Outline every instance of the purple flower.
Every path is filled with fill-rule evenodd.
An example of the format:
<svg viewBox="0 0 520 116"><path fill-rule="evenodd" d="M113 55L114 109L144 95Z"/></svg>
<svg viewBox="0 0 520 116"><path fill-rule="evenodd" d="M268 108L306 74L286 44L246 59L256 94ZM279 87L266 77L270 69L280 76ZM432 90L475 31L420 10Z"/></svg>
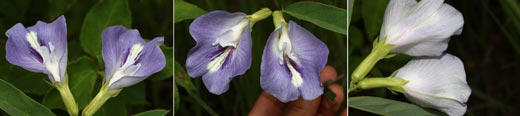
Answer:
<svg viewBox="0 0 520 116"><path fill-rule="evenodd" d="M223 11L213 11L197 18L193 22L190 26L190 33L197 43L196 46L189 51L186 66L189 75L194 78L202 76L205 85L211 93L217 94L221 94L227 91L230 85L228 85L233 77L244 74L251 67L251 49L252 45L251 40L250 23L252 23L246 14L239 12L235 13L231 13Z"/></svg>
<svg viewBox="0 0 520 116"><path fill-rule="evenodd" d="M327 61L329 51L326 45L312 34L294 22L290 21L288 25L285 22L281 23L269 37L263 54L261 66L261 76L260 81L262 89L266 92L271 94L283 102L287 102L295 100L300 96L305 100L312 100L322 95L324 89L320 80L319 73L324 67Z"/></svg>
<svg viewBox="0 0 520 116"><path fill-rule="evenodd" d="M112 26L103 31L102 36L102 48L103 56L105 64L105 70L106 74L105 78L105 82L109 84L109 89L119 89L133 85L145 79L152 74L162 70L165 66L165 57L162 51L159 46L163 41L163 37L157 37L149 42L145 42L141 37L140 33L135 29L128 29L122 26Z"/></svg>
<svg viewBox="0 0 520 116"><path fill-rule="evenodd" d="M39 21L33 26L25 28L23 24L18 23L9 29L6 33L8 40L6 44L6 58L8 62L33 72L41 72L47 74L52 83L64 81L65 71L66 73L67 57L67 35L66 20L64 16L61 16L52 23L47 23Z"/></svg>

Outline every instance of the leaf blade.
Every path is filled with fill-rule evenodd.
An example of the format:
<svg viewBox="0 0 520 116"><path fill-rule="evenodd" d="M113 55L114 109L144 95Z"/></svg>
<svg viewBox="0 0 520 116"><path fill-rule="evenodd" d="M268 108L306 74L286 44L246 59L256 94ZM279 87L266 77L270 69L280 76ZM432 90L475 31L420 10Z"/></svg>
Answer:
<svg viewBox="0 0 520 116"><path fill-rule="evenodd" d="M342 34L347 35L348 31L347 30L347 10L330 5L329 5L316 2L304 1L300 2L294 3L290 5L285 9L282 11L296 18L310 22L316 25L331 31Z"/></svg>

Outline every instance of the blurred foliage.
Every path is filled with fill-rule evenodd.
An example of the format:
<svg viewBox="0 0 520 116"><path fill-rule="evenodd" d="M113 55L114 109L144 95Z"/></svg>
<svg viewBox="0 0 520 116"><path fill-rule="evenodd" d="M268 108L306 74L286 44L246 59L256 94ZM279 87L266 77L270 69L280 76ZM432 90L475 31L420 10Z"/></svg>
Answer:
<svg viewBox="0 0 520 116"><path fill-rule="evenodd" d="M195 42L189 33L189 26L195 17L193 16L183 16L181 21L175 21L175 57L176 66L175 71L177 87L184 87L178 89L180 100L179 105L176 105L176 115L188 115L193 116L210 115L213 110L220 115L247 115L256 101L262 90L260 86L260 66L263 50L269 35L274 29L272 16L256 23L252 29L252 66L245 74L234 78L230 84L230 89L225 93L221 95L216 95L209 93L203 83L201 78L197 78L191 79L184 70L184 66L187 58L188 51L195 46ZM343 86L346 92L347 59L346 36L323 28L313 23L298 19L287 14L283 15L287 21L292 20L299 24L319 38L327 45L330 51L327 64L335 67L340 79L337 83ZM282 10L294 3L299 1L295 0L265 1L247 1L225 0L218 1L204 0L190 0L186 1L180 1L184 4L186 2L195 5L190 7L175 7L175 13L187 12L198 12L201 9L208 12L216 10L224 10L230 12L243 12L247 14L251 14L262 8L266 7L272 10ZM313 1L334 6L345 9L347 4L342 0L315 0ZM342 108L347 106L345 101ZM175 0L176 6L179 1ZM190 15L201 15L196 13ZM207 111L208 107L212 110ZM342 28L340 27L331 27L334 28ZM185 17L193 17L190 19Z"/></svg>
<svg viewBox="0 0 520 116"><path fill-rule="evenodd" d="M468 84L472 89L472 93L467 103L468 107L466 114L470 116L479 115L520 115L519 109L520 101L515 97L520 95L520 85L515 83L520 82L520 44L519 40L520 36L520 1L516 0L446 0L445 2L451 5L460 11L464 17L464 25L462 34L451 37L447 52L459 57L464 63ZM388 0L358 0L353 5L353 11L349 31L349 62L350 69L348 74L351 74L353 69L359 64L364 57L369 54L372 47L372 42L379 32L384 13ZM410 57L405 55L398 55L396 58L381 60L369 74L371 77L387 76L410 60ZM377 89L373 90L350 93L350 96L368 95L388 98L396 100L408 102L403 95L393 95L388 90L382 89ZM351 108L349 108L349 115L374 115L369 113Z"/></svg>
<svg viewBox="0 0 520 116"><path fill-rule="evenodd" d="M165 42L161 47L167 58L167 67L162 71L153 75L148 79L136 85L126 88L116 97L109 100L99 111L96 115L128 115L142 113L139 115L148 115L153 114L164 115L172 112L173 92L172 78L173 72L173 46L173 0L0 0L0 32L3 33L17 23L21 23L27 26L33 25L39 20L46 22L50 22L62 15L66 16L68 43L68 73L70 77L69 85L79 106L80 110L90 101L95 93L97 93L104 79L104 67L103 60L101 56L101 38L100 33L107 27L115 25L123 25L129 28L139 30L143 38L150 39L160 36L165 36ZM7 36L0 36L0 78L11 84L37 102L42 104L58 115L67 115L60 97L49 81L47 75L40 73L34 73L8 63L5 59L5 44L7 40ZM0 115L7 115L5 111L0 111ZM5 88L0 88L4 94ZM165 110L151 110L153 109L167 109ZM144 112L148 110L152 111Z"/></svg>

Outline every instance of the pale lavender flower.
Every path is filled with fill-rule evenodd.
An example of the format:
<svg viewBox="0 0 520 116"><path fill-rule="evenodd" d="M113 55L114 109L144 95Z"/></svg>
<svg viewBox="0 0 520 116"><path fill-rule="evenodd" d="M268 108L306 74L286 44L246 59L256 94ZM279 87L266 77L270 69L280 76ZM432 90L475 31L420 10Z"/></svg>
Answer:
<svg viewBox="0 0 520 116"><path fill-rule="evenodd" d="M265 47L262 59L261 68L261 76L260 81L262 89L266 92L271 94L283 102L287 102L295 100L300 96L305 100L312 100L322 95L324 89L321 84L321 80L319 74L326 64L329 51L326 45L312 34L305 29L294 22L290 21L287 26L284 26L282 22L271 35L270 35Z"/></svg>
<svg viewBox="0 0 520 116"><path fill-rule="evenodd" d="M189 29L192 36L197 43L189 52L186 64L187 71L190 76L194 78L202 76L205 85L210 92L216 94L221 94L227 91L229 87L229 84L233 77L244 74L251 67L251 49L252 45L251 40L250 25L251 21L248 19L246 14L239 12L235 13L231 13L223 11L214 11L199 17L192 22Z"/></svg>
<svg viewBox="0 0 520 116"><path fill-rule="evenodd" d="M8 30L7 30L6 34L8 38L6 45L6 58L9 63L16 65L33 72L41 72L47 74L52 83L64 81L65 71L66 73L67 57L67 31L66 20L64 16L61 16L51 23L47 23L39 21L33 26L25 28L23 24L18 23Z"/></svg>
<svg viewBox="0 0 520 116"><path fill-rule="evenodd" d="M151 75L162 70L166 65L165 57L159 46L163 41L163 37L158 37L146 43L141 37L140 33L135 29L128 29L122 26L112 26L103 31L102 36L102 47L103 57L105 64L105 70L106 74L105 78L105 82L109 84L109 89L119 89L133 85L145 79Z"/></svg>

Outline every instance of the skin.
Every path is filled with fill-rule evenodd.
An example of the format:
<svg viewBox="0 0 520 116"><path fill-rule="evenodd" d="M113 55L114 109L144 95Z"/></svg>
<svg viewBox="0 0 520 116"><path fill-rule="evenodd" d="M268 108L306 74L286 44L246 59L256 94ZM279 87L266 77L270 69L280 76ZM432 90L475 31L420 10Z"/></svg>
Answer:
<svg viewBox="0 0 520 116"><path fill-rule="evenodd" d="M251 116L276 116L280 115L289 116L331 116L335 114L339 109L341 104L344 100L344 92L341 86L337 84L332 84L327 87L336 94L336 98L332 101L325 97L326 96L321 96L313 100L306 101L300 98L298 100L287 103L283 103L273 96L267 93L262 92L249 114ZM337 80L337 74L335 69L331 66L327 66L320 72L321 82L324 83L329 80ZM346 116L347 114L347 109L344 109L341 115Z"/></svg>

